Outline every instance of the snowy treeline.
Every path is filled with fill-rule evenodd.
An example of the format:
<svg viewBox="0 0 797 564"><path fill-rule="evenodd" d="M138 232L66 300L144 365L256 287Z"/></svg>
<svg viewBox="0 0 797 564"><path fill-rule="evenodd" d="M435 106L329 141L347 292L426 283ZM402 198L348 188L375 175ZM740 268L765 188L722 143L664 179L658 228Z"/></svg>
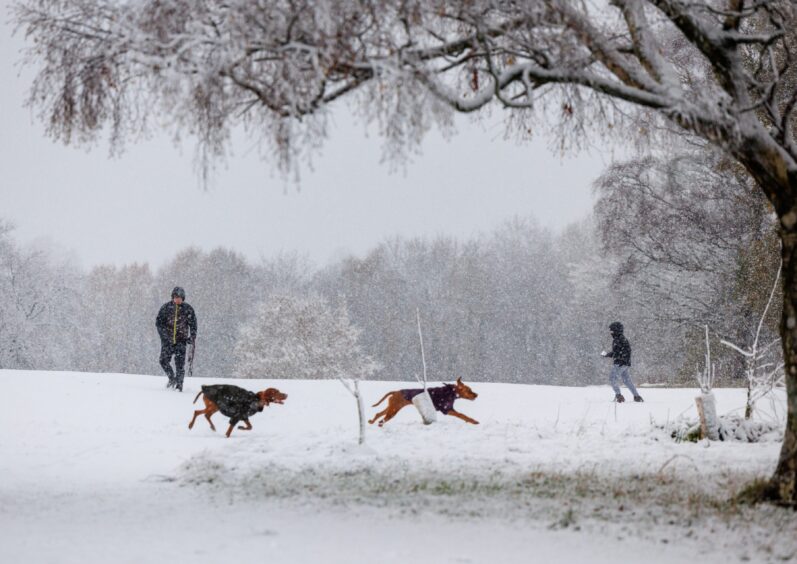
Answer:
<svg viewBox="0 0 797 564"><path fill-rule="evenodd" d="M613 272L616 261L601 257L601 243L590 220L575 225L556 235L529 220L514 219L493 232L462 241L442 237L432 240L392 238L361 257L349 257L319 270L295 255L281 255L254 265L232 250L183 250L156 272L145 264L97 267L86 273L43 252L24 249L14 241L13 232L6 226L0 236L0 367L160 374L157 358L160 347L153 322L159 306L168 300L172 286L182 285L198 315L199 333L194 374L224 378L236 374L234 350L244 327L256 315L259 305L274 294L321 295L333 308L343 307L360 334L363 351L384 367L374 378L409 380L422 369L414 311L421 310L430 380L462 377L469 380L573 384L604 382L607 365L596 353L609 344L608 322L622 318L633 344L635 370L641 380L671 381L683 362L683 330L661 323L615 283Z"/></svg>
<svg viewBox="0 0 797 564"><path fill-rule="evenodd" d="M393 238L360 257L351 256L319 269L297 255L285 254L253 264L234 251L185 249L155 272L146 264L97 267L86 273L55 253L19 246L8 224L0 225L0 368L79 370L160 374L154 316L175 285L184 286L200 320L195 374L205 376L259 375L255 367L237 370L234 353L246 326L268 298L275 295L320 296L352 321L364 352L382 365L378 379L410 380L422 370L414 311L420 310L425 332L430 378L575 385L604 382L608 366L596 353L609 344L608 323L623 320L632 343L634 372L641 382L689 382L703 355L702 329L708 324L715 344L718 380L723 385L745 383L745 360L719 343L722 339L750 348L777 269L778 249L772 216L763 197L740 168L712 152L670 153L613 164L596 183L597 195L594 217L555 234L519 217L491 232L463 241L442 237L432 240ZM764 321L762 338L769 342L776 336L780 308L778 296Z"/></svg>
<svg viewBox="0 0 797 564"><path fill-rule="evenodd" d="M607 324L616 317L640 320L629 324L636 329L640 363L652 358L649 345L665 338L652 327L641 328L642 313L611 288L611 273L599 257L600 248L589 223L573 226L558 237L527 220L511 220L495 232L463 242L442 237L432 241L395 239L382 244L362 258L349 258L317 275L315 284L326 296L345 299L353 321L363 328L363 346L383 364L381 378L410 380L422 370L414 307L420 308L430 379L440 379L461 376L467 380L575 384L603 382L606 368L597 353L608 340ZM661 376L648 368L646 376Z"/></svg>

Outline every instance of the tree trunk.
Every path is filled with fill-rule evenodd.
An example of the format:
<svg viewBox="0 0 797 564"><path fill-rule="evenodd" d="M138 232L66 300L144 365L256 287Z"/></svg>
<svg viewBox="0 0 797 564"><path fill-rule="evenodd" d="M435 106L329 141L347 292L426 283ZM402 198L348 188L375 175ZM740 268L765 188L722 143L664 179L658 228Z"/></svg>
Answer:
<svg viewBox="0 0 797 564"><path fill-rule="evenodd" d="M705 393L701 393L700 397L702 401L703 415L705 423L705 429L706 437L710 440L717 441L720 439L719 430L719 424L717 416L716 400L712 391Z"/></svg>
<svg viewBox="0 0 797 564"><path fill-rule="evenodd" d="M797 224L787 227L781 222L781 231L783 266L783 310L781 322L781 330L785 368L785 379L787 395L787 418L784 438L778 464L771 483L772 487L771 495L775 501L797 507L797 335Z"/></svg>
<svg viewBox="0 0 797 564"><path fill-rule="evenodd" d="M745 377L747 381L747 398L745 410L745 419L751 419L753 411L752 399L753 389L753 383L752 379L755 373L755 366L756 362L755 358L745 358Z"/></svg>
<svg viewBox="0 0 797 564"><path fill-rule="evenodd" d="M751 403L751 399L752 389L751 385L748 381L747 390L747 399L744 417L746 421L752 418L753 408Z"/></svg>
<svg viewBox="0 0 797 564"><path fill-rule="evenodd" d="M365 443L365 433L366 427L365 423L366 419L364 406L362 396L359 389L359 384L358 380L354 380L355 397L357 402L359 421L359 444L362 445Z"/></svg>

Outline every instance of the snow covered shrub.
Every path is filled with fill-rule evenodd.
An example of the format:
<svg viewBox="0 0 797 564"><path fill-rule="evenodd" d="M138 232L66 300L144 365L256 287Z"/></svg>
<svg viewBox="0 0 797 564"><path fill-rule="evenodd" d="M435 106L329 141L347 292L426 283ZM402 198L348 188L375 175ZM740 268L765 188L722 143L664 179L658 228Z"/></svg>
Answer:
<svg viewBox="0 0 797 564"><path fill-rule="evenodd" d="M241 327L234 353L236 376L246 378L317 379L338 379L357 401L360 424L360 443L364 443L365 415L358 383L378 370L380 365L362 351L358 343L359 329L352 325L345 307L333 308L320 296L301 297L288 295L274 295L257 306L254 317Z"/></svg>
<svg viewBox="0 0 797 564"><path fill-rule="evenodd" d="M778 442L783 440L784 426L782 422L747 419L734 415L727 415L718 417L718 438L722 441L733 441L754 443L759 442ZM677 442L696 442L700 440L701 432L700 420L680 419L662 428Z"/></svg>

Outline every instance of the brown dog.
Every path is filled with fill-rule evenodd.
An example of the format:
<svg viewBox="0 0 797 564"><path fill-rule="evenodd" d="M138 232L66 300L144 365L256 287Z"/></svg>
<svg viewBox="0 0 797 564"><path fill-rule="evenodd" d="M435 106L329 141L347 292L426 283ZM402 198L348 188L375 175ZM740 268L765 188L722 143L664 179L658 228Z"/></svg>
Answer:
<svg viewBox="0 0 797 564"><path fill-rule="evenodd" d="M432 400L435 409L443 414L455 416L469 423L478 424L477 421L453 409L454 400L461 398L471 400L477 399L478 395L458 378L455 384L445 384L441 387L427 388ZM387 398L388 402L387 407L382 411L376 414L368 423L373 424L379 417L384 417L377 425L382 426L391 419L404 407L411 404L414 397L423 392L423 389L406 389L389 392L371 407L376 407Z"/></svg>
<svg viewBox="0 0 797 564"><path fill-rule="evenodd" d="M242 421L247 425L237 427L242 430L249 430L253 428L248 418L272 403L281 404L287 399L287 395L274 388L270 388L255 393L233 385L212 385L203 387L194 400L194 404L201 394L205 405L205 410L196 410L188 426L191 430L198 415L204 414L212 430L216 430L211 420L211 416L218 411L230 418L230 424L226 433L228 438L238 421Z"/></svg>

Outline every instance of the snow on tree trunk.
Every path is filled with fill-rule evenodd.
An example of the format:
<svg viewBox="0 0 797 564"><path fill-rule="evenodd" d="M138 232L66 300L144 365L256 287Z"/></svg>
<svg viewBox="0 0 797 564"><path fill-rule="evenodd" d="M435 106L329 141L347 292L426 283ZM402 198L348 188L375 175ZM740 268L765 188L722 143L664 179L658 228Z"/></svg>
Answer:
<svg viewBox="0 0 797 564"><path fill-rule="evenodd" d="M424 347L420 319L419 311L416 307L416 317L421 351L421 355L423 370L423 392L412 399L412 402L420 414L425 425L430 425L436 421L436 412L430 396L427 389L427 372Z"/></svg>
<svg viewBox="0 0 797 564"><path fill-rule="evenodd" d="M354 383L355 397L357 402L359 421L359 445L364 445L365 441L366 418L362 395L359 388L359 381L355 379Z"/></svg>
<svg viewBox="0 0 797 564"><path fill-rule="evenodd" d="M797 221L792 222L791 228L788 232L786 222L782 221L783 228L781 232L783 261L783 313L781 321L781 334L783 338L783 353L785 365L785 378L788 408L784 438L777 467L772 480L776 499L783 503L797 505L797 255ZM797 216L797 211L791 211L792 216Z"/></svg>
<svg viewBox="0 0 797 564"><path fill-rule="evenodd" d="M747 388L746 402L745 409L745 413L744 417L747 421L752 418L753 411L752 396L752 382L748 377Z"/></svg>
<svg viewBox="0 0 797 564"><path fill-rule="evenodd" d="M700 385L701 394L696 400L701 428L701 435L710 440L719 440L719 422L716 413L716 402L712 390L714 378L714 368L711 362L711 356L708 324L705 328L706 351L705 358L705 366L703 372L698 374L697 378Z"/></svg>
<svg viewBox="0 0 797 564"><path fill-rule="evenodd" d="M362 446L365 442L366 418L362 395L359 388L359 380L354 379L350 382L342 378L337 378L341 383L353 396L357 404L359 423L359 435L358 444Z"/></svg>
<svg viewBox="0 0 797 564"><path fill-rule="evenodd" d="M430 396L427 390L425 390L421 393L414 397L412 401L422 417L424 424L428 425L434 423L436 420L436 412Z"/></svg>
<svg viewBox="0 0 797 564"><path fill-rule="evenodd" d="M702 392L700 397L703 409L703 415L705 422L705 427L706 437L710 440L719 440L719 422L717 417L715 396L712 391Z"/></svg>

